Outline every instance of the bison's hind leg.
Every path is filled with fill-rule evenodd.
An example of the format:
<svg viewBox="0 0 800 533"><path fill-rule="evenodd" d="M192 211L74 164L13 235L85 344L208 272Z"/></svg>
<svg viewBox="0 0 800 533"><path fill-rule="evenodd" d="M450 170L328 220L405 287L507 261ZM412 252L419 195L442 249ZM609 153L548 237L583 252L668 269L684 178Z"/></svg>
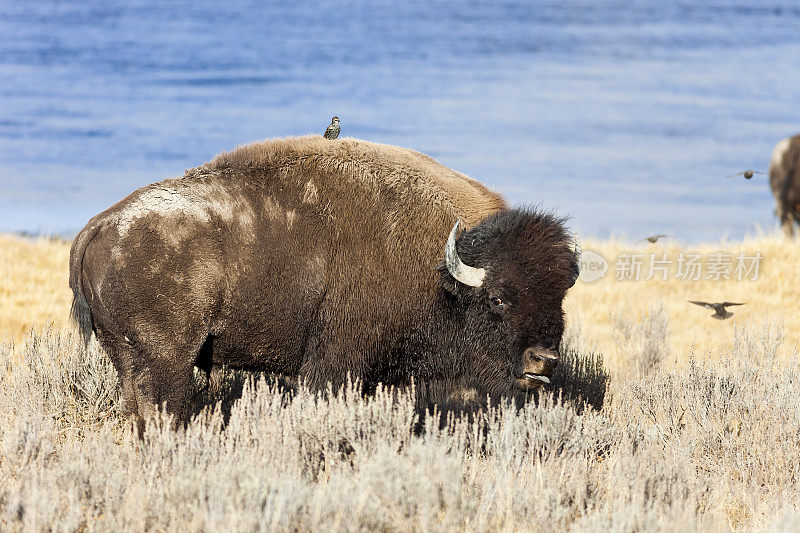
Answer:
<svg viewBox="0 0 800 533"><path fill-rule="evenodd" d="M147 418L152 417L157 409L162 408L165 412L173 417L173 425L177 428L189 421L190 409L190 404L194 386L193 363L185 364L176 364L166 353L164 357L159 357L152 359L150 364L135 376L135 389L140 413ZM144 403L144 414L142 407Z"/></svg>
<svg viewBox="0 0 800 533"><path fill-rule="evenodd" d="M788 238L794 238L795 234L795 225L800 223L800 215L797 211L778 203L775 212L784 235Z"/></svg>
<svg viewBox="0 0 800 533"><path fill-rule="evenodd" d="M789 216L781 218L781 227L786 238L794 238L795 234L795 225L796 223L793 217Z"/></svg>
<svg viewBox="0 0 800 533"><path fill-rule="evenodd" d="M794 238L797 230L800 225L800 205L794 207L788 221L788 228L784 226L784 230L789 237Z"/></svg>
<svg viewBox="0 0 800 533"><path fill-rule="evenodd" d="M119 336L109 332L105 329L99 328L97 332L98 341L109 356L118 374L122 395L121 413L123 417L130 417L134 427L140 436L143 434L145 420L144 416L140 413L136 383L136 374L135 369L141 357L134 347L123 336Z"/></svg>
<svg viewBox="0 0 800 533"><path fill-rule="evenodd" d="M138 433L142 437L146 421L153 418L160 408L173 417L173 425L177 427L188 421L194 386L193 370L203 342L180 346L163 343L156 348L144 349L133 345L127 338L107 333L97 335L112 360L121 381L123 414L130 416Z"/></svg>

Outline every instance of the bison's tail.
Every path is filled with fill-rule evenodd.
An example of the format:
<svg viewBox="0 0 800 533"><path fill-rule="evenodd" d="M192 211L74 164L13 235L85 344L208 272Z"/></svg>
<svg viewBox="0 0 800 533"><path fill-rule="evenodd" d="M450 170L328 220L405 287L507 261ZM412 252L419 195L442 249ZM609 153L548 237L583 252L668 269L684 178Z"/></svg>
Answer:
<svg viewBox="0 0 800 533"><path fill-rule="evenodd" d="M90 309L87 300L81 291L73 290L73 299L71 309L71 317L78 329L79 334L85 346L89 344L94 327Z"/></svg>
<svg viewBox="0 0 800 533"><path fill-rule="evenodd" d="M84 254L88 244L102 226L96 216L75 238L70 251L69 274L69 285L73 293L73 299L71 309L71 316L85 345L87 345L94 330L94 325L89 304L84 292L82 271Z"/></svg>

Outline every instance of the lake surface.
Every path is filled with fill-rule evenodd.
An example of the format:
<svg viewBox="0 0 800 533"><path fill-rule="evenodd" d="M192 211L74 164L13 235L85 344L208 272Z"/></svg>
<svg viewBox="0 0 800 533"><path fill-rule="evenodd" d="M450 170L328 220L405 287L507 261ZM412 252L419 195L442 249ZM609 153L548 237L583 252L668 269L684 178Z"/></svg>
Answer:
<svg viewBox="0 0 800 533"><path fill-rule="evenodd" d="M494 2L302 2L0 1L0 230L70 234L80 229L89 218L141 185L176 175L242 143L264 138L323 132L333 114L341 117L343 135L415 148L494 187L516 204L538 204L571 216L573 228L592 236L624 235L635 239L658 231L690 241L740 236L774 226L773 203L766 177L727 179L723 176L749 168L766 170L772 148L781 138L800 132L800 4L794 1L734 1L666 3L659 0L623 1Z"/></svg>

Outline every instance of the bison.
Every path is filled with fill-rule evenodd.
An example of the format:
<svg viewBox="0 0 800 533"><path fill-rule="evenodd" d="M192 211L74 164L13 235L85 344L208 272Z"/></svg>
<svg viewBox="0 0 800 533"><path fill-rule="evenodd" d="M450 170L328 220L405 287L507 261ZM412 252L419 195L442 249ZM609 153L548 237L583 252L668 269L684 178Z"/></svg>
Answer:
<svg viewBox="0 0 800 533"><path fill-rule="evenodd" d="M179 177L142 187L90 220L71 245L69 281L74 295L72 313L86 342L93 331L120 375L124 410L133 416L139 429L160 405L179 419L185 414L193 384L193 366L208 372L215 365L277 373L302 379L312 386L342 383L350 374L368 389L380 383L402 386L414 380L427 403L443 403L460 395L495 398L532 391L547 380L557 363L564 325L562 301L578 275L578 253L562 218L530 209L510 209L499 194L415 151L352 139L326 140L318 135L253 143L223 154ZM461 220L468 229L459 234Z"/></svg>
<svg viewBox="0 0 800 533"><path fill-rule="evenodd" d="M790 237L794 237L796 224L800 223L800 135L781 140L773 150L769 167L769 178L772 191L776 201L776 214L786 235Z"/></svg>

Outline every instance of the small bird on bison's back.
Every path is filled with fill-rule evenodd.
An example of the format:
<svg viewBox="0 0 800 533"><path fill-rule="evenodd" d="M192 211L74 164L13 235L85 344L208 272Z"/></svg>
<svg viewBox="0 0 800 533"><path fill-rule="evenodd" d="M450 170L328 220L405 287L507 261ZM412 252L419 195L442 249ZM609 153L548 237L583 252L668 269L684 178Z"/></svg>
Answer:
<svg viewBox="0 0 800 533"><path fill-rule="evenodd" d="M327 128L324 134L324 138L332 140L338 138L340 133L339 116L333 116L330 124Z"/></svg>
<svg viewBox="0 0 800 533"><path fill-rule="evenodd" d="M755 174L765 174L764 172L752 170L745 170L747 171L740 172L726 176L726 178L729 178L737 176L742 176L746 179L751 179L754 175Z"/></svg>
<svg viewBox="0 0 800 533"><path fill-rule="evenodd" d="M724 307L733 306L746 305L743 303L725 302L715 303L711 303L699 301L689 301L689 302L709 309L713 309L715 313L711 315L714 319L723 320L730 318L734 313L727 311Z"/></svg>

